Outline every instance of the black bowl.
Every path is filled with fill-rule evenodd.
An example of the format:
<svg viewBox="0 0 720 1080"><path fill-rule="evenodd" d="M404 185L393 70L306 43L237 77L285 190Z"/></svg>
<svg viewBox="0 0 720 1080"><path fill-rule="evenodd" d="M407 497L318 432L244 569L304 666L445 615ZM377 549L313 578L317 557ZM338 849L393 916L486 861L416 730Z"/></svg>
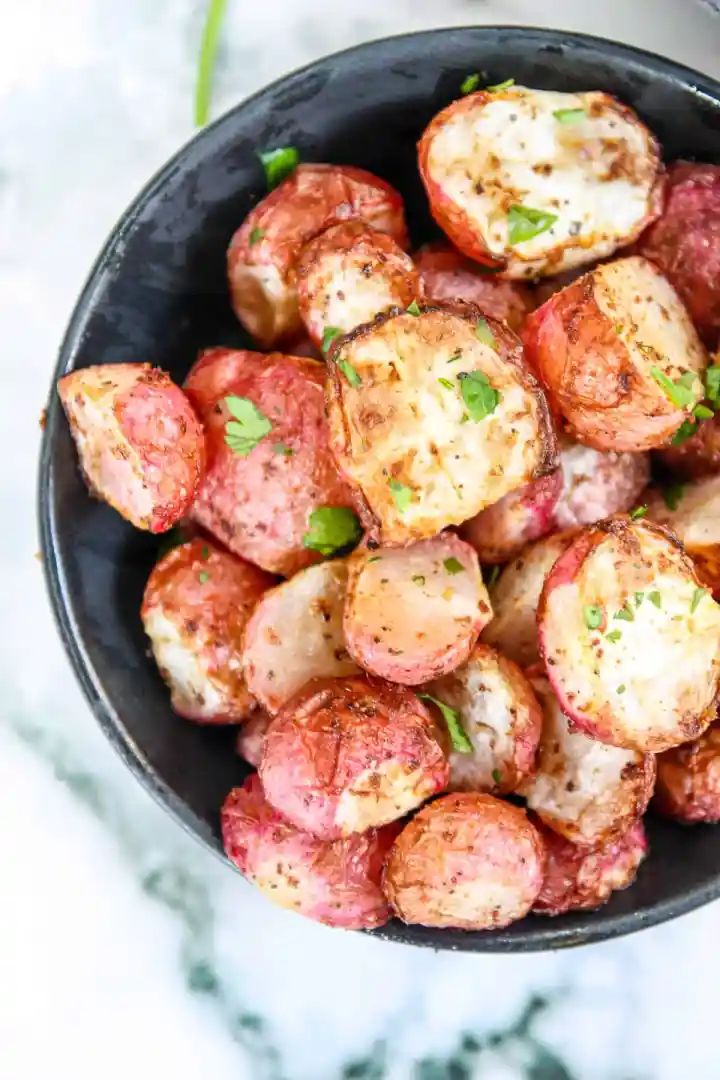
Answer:
<svg viewBox="0 0 720 1080"><path fill-rule="evenodd" d="M200 133L149 184L119 222L94 267L69 325L53 380L71 370L102 361L153 361L181 382L200 346L250 344L231 312L227 297L224 254L231 234L265 189L256 151L288 143L299 147L303 159L358 165L380 174L404 192L414 242L434 234L416 167L415 142L431 116L457 96L465 74L478 71L487 85L512 77L520 84L556 90L603 89L632 105L661 139L667 160L681 156L715 162L720 151L720 84L674 63L628 47L579 35L535 29L465 28L413 34L370 43L318 61L263 90ZM138 612L145 581L157 552L158 540L135 530L106 506L90 498L78 472L73 445L56 396L51 389L40 471L40 515L44 563L53 606L70 659L102 728L132 770L189 831L220 853L218 809L228 789L242 781L247 770L233 752L233 732L207 729L178 719L171 711L166 690L149 658ZM679 915L720 895L720 842L708 826L686 830L654 819L649 826L652 854L633 885L598 912L525 919L500 932L470 933L407 927L395 921L375 934L391 939L442 948L484 951L521 951L573 945L626 933Z"/></svg>

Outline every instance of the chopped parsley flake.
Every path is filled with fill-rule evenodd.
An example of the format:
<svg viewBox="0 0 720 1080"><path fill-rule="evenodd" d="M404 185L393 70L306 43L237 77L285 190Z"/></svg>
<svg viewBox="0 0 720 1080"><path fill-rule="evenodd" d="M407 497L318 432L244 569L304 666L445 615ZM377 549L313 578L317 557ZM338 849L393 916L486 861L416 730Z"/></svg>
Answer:
<svg viewBox="0 0 720 1080"><path fill-rule="evenodd" d="M700 420L712 418L714 414L713 410L701 403L696 405L693 411L693 414L695 418Z"/></svg>
<svg viewBox="0 0 720 1080"><path fill-rule="evenodd" d="M704 376L705 392L706 397L714 406L720 406L720 365L714 365L707 368Z"/></svg>
<svg viewBox="0 0 720 1080"><path fill-rule="evenodd" d="M208 546L204 545L201 549L201 557L205 562L209 558L210 550Z"/></svg>
<svg viewBox="0 0 720 1080"><path fill-rule="evenodd" d="M249 237L249 242L250 246L253 246L261 240L265 235L265 231L258 227L254 227L251 231Z"/></svg>
<svg viewBox="0 0 720 1080"><path fill-rule="evenodd" d="M509 78L502 82L494 85L489 86L486 88L487 92L493 93L502 91L511 87L515 84L515 78Z"/></svg>
<svg viewBox="0 0 720 1080"><path fill-rule="evenodd" d="M498 768L493 769L491 774L493 780L496 785L500 784L502 780L502 774Z"/></svg>
<svg viewBox="0 0 720 1080"><path fill-rule="evenodd" d="M626 687L625 684L621 684L621 685L617 687L617 692L618 694L622 694L626 691Z"/></svg>
<svg viewBox="0 0 720 1080"><path fill-rule="evenodd" d="M644 598L644 592L640 591L636 591L634 595L636 607L640 606Z"/></svg>
<svg viewBox="0 0 720 1080"><path fill-rule="evenodd" d="M395 504L400 513L405 513L413 500L413 493L411 488L395 480L389 480L389 487Z"/></svg>
<svg viewBox="0 0 720 1080"><path fill-rule="evenodd" d="M501 399L501 393L492 387L486 375L480 371L459 373L461 395L467 409L469 416L474 422L478 422L494 412Z"/></svg>
<svg viewBox="0 0 720 1080"><path fill-rule="evenodd" d="M646 516L648 510L648 506L646 503L635 508L631 511L629 516L631 520L638 520Z"/></svg>
<svg viewBox="0 0 720 1080"><path fill-rule="evenodd" d="M696 610L705 595L709 594L709 589L700 587L696 587L694 591L690 607L690 613L693 614Z"/></svg>
<svg viewBox="0 0 720 1080"><path fill-rule="evenodd" d="M292 456L294 452L292 448L286 445L281 443L273 444L273 451L281 456L288 457Z"/></svg>
<svg viewBox="0 0 720 1080"><path fill-rule="evenodd" d="M656 590L649 592L648 597L649 601L657 608L660 609L662 605L662 600L660 592Z"/></svg>
<svg viewBox="0 0 720 1080"><path fill-rule="evenodd" d="M337 360L337 366L343 374L348 382L352 387L356 388L362 384L362 380L360 375L350 362L344 359Z"/></svg>
<svg viewBox="0 0 720 1080"><path fill-rule="evenodd" d="M558 219L557 215L544 211L516 204L510 207L507 214L508 232L508 241L511 246L530 240L550 229Z"/></svg>
<svg viewBox="0 0 720 1080"><path fill-rule="evenodd" d="M342 334L341 328L332 326L326 326L323 331L321 345L321 349L324 356L328 355L331 345L336 338Z"/></svg>
<svg viewBox="0 0 720 1080"><path fill-rule="evenodd" d="M466 569L463 565L455 556L447 558L443 562L444 568L449 574L454 575L464 571Z"/></svg>
<svg viewBox="0 0 720 1080"><path fill-rule="evenodd" d="M679 408L683 408L693 404L697 396L694 389L696 378L694 372L686 372L676 380L672 380L655 365L650 370L650 374L663 391L672 404Z"/></svg>
<svg viewBox="0 0 720 1080"><path fill-rule="evenodd" d="M480 73L471 73L466 76L460 86L460 90L463 95L466 95L475 91L478 89L480 82Z"/></svg>
<svg viewBox="0 0 720 1080"><path fill-rule="evenodd" d="M428 693L419 693L418 698L429 701L435 705L440 711L447 726L453 749L461 753L473 753L473 746L462 725L459 712Z"/></svg>
<svg viewBox="0 0 720 1080"><path fill-rule="evenodd" d="M685 485L677 483L667 485L662 489L662 493L665 504L669 510L673 511L677 509L684 495L685 489Z"/></svg>
<svg viewBox="0 0 720 1080"><path fill-rule="evenodd" d="M574 124L585 118L587 114L585 108L580 107L576 108L559 109L554 111L553 115L558 122L564 124Z"/></svg>
<svg viewBox="0 0 720 1080"><path fill-rule="evenodd" d="M295 169L299 162L299 152L295 147L290 146L272 149L258 154L264 168L268 190L272 190L280 184Z"/></svg>
<svg viewBox="0 0 720 1080"><path fill-rule="evenodd" d="M697 432L698 426L696 422L689 420L684 420L671 439L671 445L677 446L681 445Z"/></svg>
<svg viewBox="0 0 720 1080"><path fill-rule="evenodd" d="M477 321L475 329L475 337L482 343L497 351L497 343L494 335L486 319L482 318Z"/></svg>
<svg viewBox="0 0 720 1080"><path fill-rule="evenodd" d="M635 616L632 609L629 604L626 603L621 609L614 614L613 618L619 620L630 622L634 621Z"/></svg>
<svg viewBox="0 0 720 1080"><path fill-rule="evenodd" d="M345 507L322 506L312 511L309 517L309 531L302 537L303 546L327 556L355 545L363 533L358 519L353 511Z"/></svg>
<svg viewBox="0 0 720 1080"><path fill-rule="evenodd" d="M421 315L421 311L416 299L406 309L407 313L416 317Z"/></svg>
<svg viewBox="0 0 720 1080"><path fill-rule="evenodd" d="M232 451L239 456L246 457L255 447L271 430L272 426L269 420L255 405L250 399L233 395L229 395L224 398L225 404L233 419L228 421L225 426L225 442Z"/></svg>
<svg viewBox="0 0 720 1080"><path fill-rule="evenodd" d="M444 377L440 377L437 381L444 387L447 389L452 390L454 389L454 385L452 381Z"/></svg>
<svg viewBox="0 0 720 1080"><path fill-rule="evenodd" d="M605 635L606 640L612 643L615 643L620 640L622 635L620 630L616 629L609 632Z"/></svg>
<svg viewBox="0 0 720 1080"><path fill-rule="evenodd" d="M206 583L209 579L210 574L206 571L201 571L198 575L199 580L201 584Z"/></svg>
<svg viewBox="0 0 720 1080"><path fill-rule="evenodd" d="M583 607L583 616L586 627L592 630L599 628L603 620L603 611L601 607L596 605L588 605Z"/></svg>

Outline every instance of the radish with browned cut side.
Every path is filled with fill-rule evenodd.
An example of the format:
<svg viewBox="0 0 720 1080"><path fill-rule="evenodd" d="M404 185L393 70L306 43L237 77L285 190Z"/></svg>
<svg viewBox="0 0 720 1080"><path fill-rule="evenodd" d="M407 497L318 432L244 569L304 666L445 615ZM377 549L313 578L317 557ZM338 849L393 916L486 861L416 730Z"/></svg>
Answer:
<svg viewBox="0 0 720 1080"><path fill-rule="evenodd" d="M448 724L452 747L450 755L450 789L506 794L515 791L534 771L542 724L542 713L532 687L519 667L488 645L477 644L466 662L449 674L428 684L421 695L438 709Z"/></svg>
<svg viewBox="0 0 720 1080"><path fill-rule="evenodd" d="M575 533L568 531L547 536L526 547L519 555L502 569L490 589L490 598L494 616L482 634L482 642L496 647L523 668L539 660L536 612L545 580L554 564L571 543Z"/></svg>
<svg viewBox="0 0 720 1080"><path fill-rule="evenodd" d="M423 703L408 689L365 676L312 680L281 709L268 729L259 770L266 796L272 805L298 827L326 840L349 835L392 822L416 808L426 799L444 789L448 779L445 738Z"/></svg>
<svg viewBox="0 0 720 1080"><path fill-rule="evenodd" d="M668 482L664 488L651 490L647 496L648 517L672 530L681 542L695 564L702 581L716 592L720 592L720 475L700 479L690 484Z"/></svg>
<svg viewBox="0 0 720 1080"><path fill-rule="evenodd" d="M166 373L147 364L99 364L72 372L59 380L58 391L76 446L81 468L91 492L108 503L136 527L156 533L168 530L187 513L198 491L205 465L205 440L202 428L186 397Z"/></svg>
<svg viewBox="0 0 720 1080"><path fill-rule="evenodd" d="M372 531L382 543L402 544L434 535L446 526L462 522L534 478L554 470L556 447L545 396L524 364L520 342L504 325L485 317L473 306L456 304L434 306L413 304L406 312L389 313L335 341L330 357L329 418L332 448L340 468L361 492Z"/></svg>
<svg viewBox="0 0 720 1080"><path fill-rule="evenodd" d="M402 548L382 548L357 551L349 560L349 572L344 619L344 633L349 653L363 668L383 678L408 685L417 685L453 669L467 658L480 632L490 619L492 612L475 551L451 532Z"/></svg>
<svg viewBox="0 0 720 1080"><path fill-rule="evenodd" d="M299 308L301 317L313 341L327 351L332 340L337 336L373 319L376 315L393 307L406 307L419 296L420 281L413 261L390 236L371 228L358 219L332 226L307 244L301 251L296 269Z"/></svg>
<svg viewBox="0 0 720 1080"><path fill-rule="evenodd" d="M523 785L521 790L529 808L537 813L545 825L575 844L588 847L604 844L627 831L645 811L652 793L656 774L654 755L605 744L576 729L562 710L547 680L536 674L530 681L543 708L543 721L535 772Z"/></svg>
<svg viewBox="0 0 720 1080"><path fill-rule="evenodd" d="M606 743L647 752L659 752L700 735L712 720L720 670L720 608L698 578L692 562L672 533L648 521L616 517L583 530L553 567L545 583L538 611L538 628L541 653L560 706L576 726Z"/></svg>
<svg viewBox="0 0 720 1080"><path fill-rule="evenodd" d="M550 298L526 319L523 335L527 359L546 387L552 404L567 423L569 431L577 440L599 450L636 452L660 447L686 430L703 395L702 376L709 360L686 310L669 282L652 263L637 256L602 264Z"/></svg>
<svg viewBox="0 0 720 1080"><path fill-rule="evenodd" d="M268 591L257 605L246 627L243 658L245 674L251 693L273 714L311 678L343 676L357 673L359 669L347 652L342 626L347 577L346 560L331 560L298 572L289 580Z"/></svg>
<svg viewBox="0 0 720 1080"><path fill-rule="evenodd" d="M639 866L648 854L648 845L643 824L639 820L627 832L604 844L592 849L578 847L550 830L539 826L546 849L547 857L543 886L531 910L536 914L554 916L570 911L593 910L605 904L614 892L628 888L634 882Z"/></svg>
<svg viewBox="0 0 720 1080"><path fill-rule="evenodd" d="M633 240L660 211L661 167L658 143L632 110L605 92L563 93L511 85L474 93L452 103L433 118L419 142L419 166L434 218L459 250L477 261L497 267L505 277L530 279L553 274L596 261Z"/></svg>
<svg viewBox="0 0 720 1080"><path fill-rule="evenodd" d="M373 228L389 234L402 248L408 244L402 196L385 181L363 169L325 164L299 164L291 174L252 209L232 238L227 255L228 275L232 304L238 318L263 347L268 348L291 339L302 330L296 287L296 263L304 245L332 225L348 219L360 219Z"/></svg>

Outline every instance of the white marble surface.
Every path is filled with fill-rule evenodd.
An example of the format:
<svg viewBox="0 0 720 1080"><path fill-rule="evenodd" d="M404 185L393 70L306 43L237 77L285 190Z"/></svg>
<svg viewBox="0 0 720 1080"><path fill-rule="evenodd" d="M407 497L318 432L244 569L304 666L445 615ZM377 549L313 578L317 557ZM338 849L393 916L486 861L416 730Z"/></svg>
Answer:
<svg viewBox="0 0 720 1080"><path fill-rule="evenodd" d="M64 659L48 610L35 549L34 494L39 415L59 340L88 267L113 222L145 179L190 135L194 65L204 5L200 0L1 0L0 47L0 257L2 530L0 534L2 727L0 731L0 1077L4 1080L143 1076L330 1080L334 1077L520 1080L713 1078L720 1075L715 1029L720 995L716 964L719 904L635 937L570 953L498 958L430 953L327 930L272 908L171 822L126 772L98 732ZM720 18L701 0L622 0L602 3L459 0L268 0L263 4L229 0L214 102L215 115L276 75L323 53L383 34L452 23L501 22L560 25L626 39L719 75Z"/></svg>

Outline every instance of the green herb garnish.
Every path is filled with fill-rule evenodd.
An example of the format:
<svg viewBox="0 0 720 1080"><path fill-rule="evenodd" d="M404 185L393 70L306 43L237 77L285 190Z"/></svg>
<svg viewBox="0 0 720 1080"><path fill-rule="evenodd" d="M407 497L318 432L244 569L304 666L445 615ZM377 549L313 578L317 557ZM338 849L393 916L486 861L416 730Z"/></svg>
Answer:
<svg viewBox="0 0 720 1080"><path fill-rule="evenodd" d="M201 548L201 552L200 552L202 560L205 561L210 557L210 551L209 546L205 545Z"/></svg>
<svg viewBox="0 0 720 1080"><path fill-rule="evenodd" d="M584 108L579 107L575 108L559 109L554 111L553 115L559 123L566 124L574 124L585 118L587 114Z"/></svg>
<svg viewBox="0 0 720 1080"><path fill-rule="evenodd" d="M648 505L644 504L635 508L631 511L629 516L631 520L637 520L641 519L647 515L648 511Z"/></svg>
<svg viewBox="0 0 720 1080"><path fill-rule="evenodd" d="M464 571L465 568L461 562L455 557L449 557L443 561L444 568L449 574L454 575Z"/></svg>
<svg viewBox="0 0 720 1080"><path fill-rule="evenodd" d="M648 599L656 608L660 609L662 605L662 600L660 591L655 590L648 593Z"/></svg>
<svg viewBox="0 0 720 1080"><path fill-rule="evenodd" d="M501 395L490 383L486 375L480 371L459 373L461 395L469 415L473 421L478 422L494 412L501 399Z"/></svg>
<svg viewBox="0 0 720 1080"><path fill-rule="evenodd" d="M337 366L343 374L348 382L352 387L356 388L362 384L362 379L357 371L350 362L344 359L337 360Z"/></svg>
<svg viewBox="0 0 720 1080"><path fill-rule="evenodd" d="M692 372L686 372L676 380L672 380L655 365L650 370L650 374L663 391L672 404L679 408L683 408L694 403L697 395L693 389L696 377Z"/></svg>
<svg viewBox="0 0 720 1080"><path fill-rule="evenodd" d="M701 420L713 418L714 413L712 409L701 403L695 406L693 410L693 414L695 418Z"/></svg>
<svg viewBox="0 0 720 1080"><path fill-rule="evenodd" d="M280 184L286 177L292 173L299 163L299 152L294 146L282 147L259 153L258 155L264 168L268 190L272 190Z"/></svg>
<svg viewBox="0 0 720 1080"><path fill-rule="evenodd" d="M477 321L475 329L475 337L482 343L497 351L497 344L496 339L486 319L482 318Z"/></svg>
<svg viewBox="0 0 720 1080"><path fill-rule="evenodd" d="M198 578L201 584L205 583L209 580L210 574L206 571L202 571L198 573Z"/></svg>
<svg viewBox="0 0 720 1080"><path fill-rule="evenodd" d="M625 684L621 684L621 685L617 687L617 691L615 691L619 694L623 694L626 690L626 688Z"/></svg>
<svg viewBox="0 0 720 1080"><path fill-rule="evenodd" d="M395 504L400 513L405 513L413 500L413 493L411 488L395 480L389 480L389 487Z"/></svg>
<svg viewBox="0 0 720 1080"><path fill-rule="evenodd" d="M622 635L620 630L616 629L609 632L605 635L606 640L612 643L615 643L620 640Z"/></svg>
<svg viewBox="0 0 720 1080"><path fill-rule="evenodd" d="M705 390L705 396L712 404L720 407L720 365L713 365L706 369L704 378Z"/></svg>
<svg viewBox="0 0 720 1080"><path fill-rule="evenodd" d="M636 607L640 606L644 598L644 592L640 591L635 591L634 595Z"/></svg>
<svg viewBox="0 0 720 1080"><path fill-rule="evenodd" d="M497 769L493 769L491 774L493 780L496 785L500 784L502 780L502 776L501 771Z"/></svg>
<svg viewBox="0 0 720 1080"><path fill-rule="evenodd" d="M690 607L690 613L693 614L696 610L699 604L705 595L709 594L709 589L700 587L696 587L694 591Z"/></svg>
<svg viewBox="0 0 720 1080"><path fill-rule="evenodd" d="M603 611L601 607L596 605L588 605L583 607L583 616L586 627L592 630L599 628L603 620Z"/></svg>
<svg viewBox="0 0 720 1080"><path fill-rule="evenodd" d="M681 500L684 497L685 485L680 483L667 484L662 489L663 499L667 508L672 511L677 509Z"/></svg>
<svg viewBox="0 0 720 1080"><path fill-rule="evenodd" d="M343 333L342 329L334 326L326 326L323 331L321 345L322 354L327 357L331 346L334 340Z"/></svg>
<svg viewBox="0 0 720 1080"><path fill-rule="evenodd" d="M362 535L362 530L358 519L353 511L345 507L322 506L312 511L309 517L309 529L302 539L303 546L319 552L323 555L330 555L356 544Z"/></svg>
<svg viewBox="0 0 720 1080"><path fill-rule="evenodd" d="M234 453L243 457L247 456L255 447L272 429L272 425L268 419L255 405L250 399L233 395L229 395L224 398L225 404L233 419L228 421L225 426L225 442Z"/></svg>
<svg viewBox="0 0 720 1080"><path fill-rule="evenodd" d="M265 231L258 227L254 227L251 231L249 237L249 242L250 246L252 246L259 242L265 235Z"/></svg>
<svg viewBox="0 0 720 1080"><path fill-rule="evenodd" d="M696 422L688 420L684 420L671 439L671 445L676 446L681 445L696 433L698 426Z"/></svg>
<svg viewBox="0 0 720 1080"><path fill-rule="evenodd" d="M444 388L451 390L456 389L452 381L446 378L441 377L437 380Z"/></svg>
<svg viewBox="0 0 720 1080"><path fill-rule="evenodd" d="M416 299L405 309L407 313L416 317L421 315L421 311Z"/></svg>
<svg viewBox="0 0 720 1080"><path fill-rule="evenodd" d="M447 726L453 749L461 753L473 753L473 747L471 742L463 728L459 712L428 693L417 693L420 699L429 701L435 705L440 711Z"/></svg>
<svg viewBox="0 0 720 1080"><path fill-rule="evenodd" d="M512 205L509 209L507 214L508 230L508 241L512 246L529 240L550 229L558 219L557 215L548 212L519 205Z"/></svg>
<svg viewBox="0 0 720 1080"><path fill-rule="evenodd" d="M630 622L634 621L635 616L633 611L629 604L626 603L619 611L615 612L613 618L619 620Z"/></svg>
<svg viewBox="0 0 720 1080"><path fill-rule="evenodd" d="M500 568L498 565L494 565L489 572L486 585L489 588L493 586L497 580L500 574Z"/></svg>
<svg viewBox="0 0 720 1080"><path fill-rule="evenodd" d="M494 85L489 86L486 88L487 92L493 93L502 91L511 87L515 84L515 78L509 78L502 82Z"/></svg>
<svg viewBox="0 0 720 1080"><path fill-rule="evenodd" d="M480 73L473 73L466 76L460 86L460 92L464 95L474 92L478 88L480 81Z"/></svg>
<svg viewBox="0 0 720 1080"><path fill-rule="evenodd" d="M210 0L208 6L202 33L195 88L194 119L196 127L202 127L208 122L212 84L222 21L227 0Z"/></svg>
<svg viewBox="0 0 720 1080"><path fill-rule="evenodd" d="M292 448L286 445L281 443L273 444L273 451L276 453L285 457L289 457L293 455L294 452Z"/></svg>

